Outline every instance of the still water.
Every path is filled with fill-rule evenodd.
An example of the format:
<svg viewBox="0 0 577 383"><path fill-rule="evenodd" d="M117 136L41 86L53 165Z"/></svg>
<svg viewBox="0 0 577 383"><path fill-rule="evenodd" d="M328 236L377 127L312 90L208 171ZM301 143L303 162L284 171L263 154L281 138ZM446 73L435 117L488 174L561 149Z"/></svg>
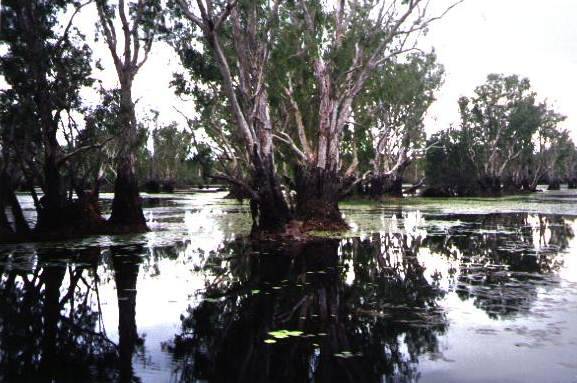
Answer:
<svg viewBox="0 0 577 383"><path fill-rule="evenodd" d="M145 214L153 231L144 235L95 237L78 241L0 246L0 382L67 382L441 382L577 382L577 192L563 191L500 199L407 200L380 204L345 204L342 209L352 229L343 237L284 244L252 244L244 240L250 225L247 206L223 199L223 193L209 193L145 196Z"/></svg>

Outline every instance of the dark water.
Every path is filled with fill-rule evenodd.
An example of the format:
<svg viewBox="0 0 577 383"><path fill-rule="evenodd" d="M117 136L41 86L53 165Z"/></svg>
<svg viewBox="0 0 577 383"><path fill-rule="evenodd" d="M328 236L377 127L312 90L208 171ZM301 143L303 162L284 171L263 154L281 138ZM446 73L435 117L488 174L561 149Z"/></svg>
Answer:
<svg viewBox="0 0 577 383"><path fill-rule="evenodd" d="M145 235L89 238L81 241L0 247L0 381L79 382L133 381L138 382L555 382L577 382L577 193L565 191L520 198L460 200L411 200L385 205L347 204L343 210L353 229L343 238L320 238L314 242L280 245L250 243L242 239L249 225L246 206L220 200L221 194L176 195L147 198L146 216L154 231Z"/></svg>

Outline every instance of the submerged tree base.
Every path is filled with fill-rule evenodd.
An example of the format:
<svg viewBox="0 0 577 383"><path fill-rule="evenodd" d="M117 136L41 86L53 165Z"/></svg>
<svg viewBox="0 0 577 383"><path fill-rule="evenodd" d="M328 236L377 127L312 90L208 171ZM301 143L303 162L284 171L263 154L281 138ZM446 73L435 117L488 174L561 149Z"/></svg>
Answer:
<svg viewBox="0 0 577 383"><path fill-rule="evenodd" d="M316 235L320 232L325 232L336 233L348 231L351 227L342 219L338 222L328 222L317 220L302 221L292 220L289 223L285 225L284 230L272 232L268 231L255 231L251 232L250 239L257 241L287 242L300 241L308 241L316 239L320 236Z"/></svg>
<svg viewBox="0 0 577 383"><path fill-rule="evenodd" d="M93 199L83 197L78 200L52 212L43 212L39 214L38 224L33 230L19 231L10 231L4 230L0 231L0 243L42 242L53 241L68 240L97 235L111 235L148 232L150 230L145 223L129 224L121 224L108 221L102 217L98 203Z"/></svg>
<svg viewBox="0 0 577 383"><path fill-rule="evenodd" d="M105 220L97 225L91 224L90 228L82 227L67 226L52 230L44 230L40 231L35 229L26 234L0 231L0 244L31 242L42 242L55 241L70 240L93 236L106 235L139 234L151 231L146 225L121 225L111 224Z"/></svg>

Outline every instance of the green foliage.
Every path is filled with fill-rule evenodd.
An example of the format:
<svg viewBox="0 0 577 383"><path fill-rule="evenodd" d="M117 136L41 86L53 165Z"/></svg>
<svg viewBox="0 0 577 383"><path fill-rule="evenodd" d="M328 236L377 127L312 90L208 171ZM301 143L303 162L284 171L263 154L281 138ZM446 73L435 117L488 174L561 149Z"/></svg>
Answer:
<svg viewBox="0 0 577 383"><path fill-rule="evenodd" d="M426 140L424 126L424 118L428 109L435 100L435 93L443 83L444 67L438 63L435 52L429 54L419 53L410 54L405 60L391 60L375 72L367 84L366 88L355 104L355 119L357 123L353 136L358 146L359 158L363 169L370 169L370 164L377 154L375 150L381 140L387 143L381 149L381 153L388 164L396 164L400 149L411 150L423 148Z"/></svg>
<svg viewBox="0 0 577 383"><path fill-rule="evenodd" d="M94 82L91 76L91 50L85 40L85 36L69 21L68 11L78 11L82 4L71 0L47 1L15 1L10 0L2 2L0 41L5 52L0 59L0 68L9 88L0 91L0 134L2 138L2 155L4 163L13 165L9 172L14 176L20 174L24 175L29 186L35 185L43 188L45 193L51 188L51 202L60 203L64 192L58 187L60 175L68 175L74 180L75 168L68 162L60 161L66 154L87 143L86 139L77 140L82 133L82 126L76 122L77 114L86 112L80 94L81 89L92 86ZM64 138L65 146L57 139L59 135Z"/></svg>
<svg viewBox="0 0 577 383"><path fill-rule="evenodd" d="M432 136L428 143L432 147L426 152L425 163L425 172L427 179L427 183L433 190L449 196L472 196L479 193L479 185L475 165L471 160L467 152L469 143L465 132L461 131L450 130L438 133Z"/></svg>
<svg viewBox="0 0 577 383"><path fill-rule="evenodd" d="M500 193L506 180L516 188L534 187L544 169L551 168L561 159L564 145L561 133L557 126L565 117L552 110L545 102L541 103L536 102L537 94L531 89L530 80L513 75L509 76L492 74L487 77L486 83L476 88L473 97L462 97L459 101L461 118L460 129L440 133L432 139L437 147L432 148L427 155L426 173L429 184L434 188L450 195L472 195L482 193Z"/></svg>

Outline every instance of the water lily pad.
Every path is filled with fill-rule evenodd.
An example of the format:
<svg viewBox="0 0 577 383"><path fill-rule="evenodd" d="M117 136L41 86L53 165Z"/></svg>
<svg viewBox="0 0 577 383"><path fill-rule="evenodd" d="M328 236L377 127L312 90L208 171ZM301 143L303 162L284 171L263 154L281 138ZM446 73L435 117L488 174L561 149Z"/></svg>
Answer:
<svg viewBox="0 0 577 383"><path fill-rule="evenodd" d="M295 337L300 336L304 333L301 331L292 331L284 329L282 330L272 331L267 334L271 335L274 338L278 339L282 339L290 337Z"/></svg>

